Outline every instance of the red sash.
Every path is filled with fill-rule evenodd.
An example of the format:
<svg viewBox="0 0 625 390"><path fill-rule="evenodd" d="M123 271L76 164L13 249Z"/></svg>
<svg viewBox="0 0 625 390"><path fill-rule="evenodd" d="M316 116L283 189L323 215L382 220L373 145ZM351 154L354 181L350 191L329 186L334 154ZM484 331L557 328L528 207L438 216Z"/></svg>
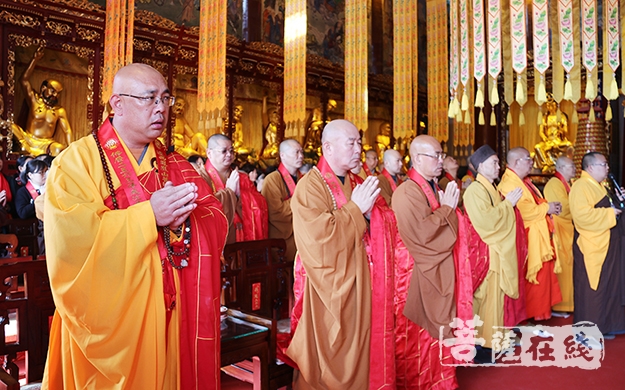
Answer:
<svg viewBox="0 0 625 390"><path fill-rule="evenodd" d="M226 188L217 170L212 164L208 158L205 163L205 169L211 179L212 183L212 188L214 193L225 189ZM243 219L235 209L233 220L233 225L235 229L236 242L245 241L245 236L243 228ZM240 186L241 184L241 178L240 180Z"/></svg>
<svg viewBox="0 0 625 390"><path fill-rule="evenodd" d="M362 167L367 175L368 176L372 176L374 175L368 167L366 163L365 162Z"/></svg>
<svg viewBox="0 0 625 390"><path fill-rule="evenodd" d="M25 186L29 193L32 199L35 200L40 195L38 191L34 188L33 184L32 184L29 180Z"/></svg>
<svg viewBox="0 0 625 390"><path fill-rule="evenodd" d="M278 169L278 170L282 177L287 187L288 192L287 197L282 200L286 200L292 197L294 193L296 186L296 184L286 167L281 163L280 162Z"/></svg>
<svg viewBox="0 0 625 390"><path fill-rule="evenodd" d="M570 192L570 188L569 184L566 180L562 175L561 173L557 172L553 175L561 181L565 188L568 195Z"/></svg>
<svg viewBox="0 0 625 390"><path fill-rule="evenodd" d="M398 188L396 187L402 183L401 178L397 177L397 184L395 181L388 171L384 168L381 173L384 177L386 177L392 188L393 192Z"/></svg>
<svg viewBox="0 0 625 390"><path fill-rule="evenodd" d="M445 172L445 177L450 181L455 181L458 186L458 188L462 188L462 182L461 180L454 177L450 174L447 172Z"/></svg>
<svg viewBox="0 0 625 390"><path fill-rule="evenodd" d="M219 261L200 261L200 259L219 259L225 240L227 229L227 223L218 201L211 193L205 182L189 164L185 159L176 153L166 154L165 147L157 141L153 142L156 153L156 166L152 170L137 177L133 169L127 170L129 157L125 152L111 123L107 119L100 128L98 137L108 160L122 184L116 190L115 195L119 209L126 209L135 203L139 198L149 199L152 193L161 188L166 181L171 180L175 186L189 181L198 185L198 206L191 215L192 236L189 257L189 266L178 272L180 283L180 302L176 305L180 313L180 388L194 388L219 389L219 353L220 349L219 336L219 300L221 288L220 268ZM165 303L169 309L172 300L167 295L175 297L172 267L166 259L162 231L159 230L158 245L160 256L164 260L163 276ZM175 252L181 252L183 245L182 240L171 244ZM140 190L137 196L126 187L135 186L138 181ZM105 201L105 205L111 209L115 208L110 195Z"/></svg>
<svg viewBox="0 0 625 390"><path fill-rule="evenodd" d="M265 198L258 192L256 187L247 174L240 174L240 186L241 218L241 229L237 230L236 242L246 241L259 240L268 238L268 210ZM235 223L237 223L237 219L235 216Z"/></svg>

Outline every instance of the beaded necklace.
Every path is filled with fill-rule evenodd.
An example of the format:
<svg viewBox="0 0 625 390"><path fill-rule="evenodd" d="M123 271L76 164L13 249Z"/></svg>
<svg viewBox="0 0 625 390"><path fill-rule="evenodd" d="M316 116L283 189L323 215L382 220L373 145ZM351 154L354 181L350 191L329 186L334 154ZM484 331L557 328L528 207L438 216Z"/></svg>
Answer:
<svg viewBox="0 0 625 390"><path fill-rule="evenodd" d="M190 251L191 233L191 226L189 218L186 218L184 225L184 234L183 241L184 249L180 252L175 252L171 246L170 237L171 231L169 227L167 226L162 227L164 242L167 253L167 258L171 266L176 269L180 270L188 266L189 255ZM118 210L119 207L110 171L104 152L97 134L97 130L92 131L103 167L114 210ZM183 256L180 262L180 265L176 265L173 258L175 256ZM162 259L161 263L163 270L165 266L164 259ZM179 236L182 232L183 229L181 225L180 230Z"/></svg>

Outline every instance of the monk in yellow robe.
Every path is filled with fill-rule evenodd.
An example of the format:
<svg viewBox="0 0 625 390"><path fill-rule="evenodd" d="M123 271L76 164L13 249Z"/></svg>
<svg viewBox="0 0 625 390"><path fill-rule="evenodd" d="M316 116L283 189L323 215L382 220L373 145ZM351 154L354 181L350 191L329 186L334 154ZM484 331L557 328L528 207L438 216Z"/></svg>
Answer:
<svg viewBox="0 0 625 390"><path fill-rule="evenodd" d="M622 211L614 206L618 200L613 198L600 183L607 178L609 167L605 157L597 152L589 152L582 158L582 176L572 185L569 197L572 218L575 222L574 257L574 322L589 321L596 324L606 339L614 337L613 332L621 332L625 330L625 312L623 290L624 283L622 270L623 264L623 226Z"/></svg>
<svg viewBox="0 0 625 390"><path fill-rule="evenodd" d="M271 173L265 178L261 192L266 199L269 215L269 238L281 238L286 240L286 259L290 261L294 260L296 251L295 241L293 234L293 225L291 207L291 198L293 195L298 181L301 176L299 170L303 163L304 156L302 146L295 140L289 139L280 143L279 150L280 160L280 164L277 170Z"/></svg>
<svg viewBox="0 0 625 390"><path fill-rule="evenodd" d="M383 197L389 207L391 206L391 201L393 193L402 182L398 175L402 172L403 164L402 157L397 150L389 149L384 152L383 156L384 168L378 176L379 184L381 191L380 195Z"/></svg>
<svg viewBox="0 0 625 390"><path fill-rule="evenodd" d="M557 276L562 295L562 301L551 308L557 312L573 312L574 308L573 275L573 246L574 228L569 203L570 181L576 174L576 170L574 162L569 158L565 156L560 156L555 163L556 173L547 183L544 188L544 195L547 200L553 202L560 202L562 208L560 214L553 217L555 231L554 232L556 256L559 260L562 271ZM560 313L554 313L554 315L563 315Z"/></svg>
<svg viewBox="0 0 625 390"><path fill-rule="evenodd" d="M484 347L493 349L492 340L493 333L498 330L492 327L502 327L506 325L504 319L505 296L515 299L519 298L519 280L516 233L516 220L514 208L521 196L522 190L518 187L509 192L503 201L493 182L499 177L500 166L499 159L493 149L486 144L476 150L471 157L472 165L477 167L477 176L464 193L464 205L468 216L480 239L484 241L488 247L489 268L485 278L474 291L473 300L473 310L485 324L478 328L479 336L485 339Z"/></svg>
<svg viewBox="0 0 625 390"><path fill-rule="evenodd" d="M47 267L56 308L50 331L50 342L42 389L219 389L220 355L219 301L221 289L220 258L226 235L227 222L219 204L204 181L184 158L176 153L167 154L166 149L157 139L168 122L169 108L174 100L164 79L158 71L144 64L131 64L119 70L114 79L112 96L109 101L115 112L113 119L106 119L98 131L71 144L54 162L49 174L45 202Z"/></svg>
<svg viewBox="0 0 625 390"><path fill-rule="evenodd" d="M551 238L553 231L553 223L551 215L559 215L562 205L558 202L546 202L539 190L531 181L528 176L532 168L533 161L529 153L525 148L519 147L510 150L507 156L507 168L498 187L499 191L505 196L515 188L520 187L523 192L522 196L517 205L522 217L527 232L528 244L528 254L526 280L526 304L527 316L536 320L545 320L551 318L551 307L560 302L562 298L557 278L555 274L560 272L560 268Z"/></svg>
<svg viewBox="0 0 625 390"><path fill-rule="evenodd" d="M371 314L372 301L370 272L366 249L363 240L368 228L365 216L370 214L379 193L377 177L370 177L359 185L355 185L357 178L350 171L360 163L361 142L358 130L350 121L336 120L327 124L322 135L322 155L317 166L303 177L297 185L291 204L295 240L299 255L298 260L305 271L305 278L300 291L295 289L296 300L300 301L301 307L298 319L292 316L292 329L294 318L298 320L287 354L300 367L294 383L294 389L367 389L369 385Z"/></svg>

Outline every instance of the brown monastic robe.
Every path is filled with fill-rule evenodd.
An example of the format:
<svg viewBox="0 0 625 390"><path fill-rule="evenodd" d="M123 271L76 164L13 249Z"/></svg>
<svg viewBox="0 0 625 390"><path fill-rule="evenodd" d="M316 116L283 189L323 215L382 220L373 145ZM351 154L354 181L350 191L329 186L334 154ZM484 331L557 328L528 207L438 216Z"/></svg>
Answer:
<svg viewBox="0 0 625 390"><path fill-rule="evenodd" d="M291 201L290 197L294 194L289 194L288 189L279 171L274 171L265 177L261 192L267 202L269 222L269 238L283 238L286 242L286 257L287 261L293 261L296 253L296 248L293 233L293 224L291 208Z"/></svg>
<svg viewBox="0 0 625 390"><path fill-rule="evenodd" d="M369 267L363 239L368 224L357 205L350 200L352 190L348 175L342 188L348 202L338 210L334 209L332 196L317 169L313 169L299 181L291 204L295 240L302 263L307 275L303 295L303 311L287 353L299 365L300 373L295 382L295 389L367 389L369 385L369 372L371 308L371 284Z"/></svg>
<svg viewBox="0 0 625 390"><path fill-rule="evenodd" d="M381 190L380 194L386 202L389 207L391 206L391 201L393 193L393 190L391 185L388 180L384 175L380 174L381 175L377 175L377 177L379 181L379 187Z"/></svg>
<svg viewBox="0 0 625 390"><path fill-rule="evenodd" d="M444 205L433 212L423 191L414 181L409 180L398 187L393 195L392 206L396 216L400 236L415 263L410 283L404 315L409 319L428 331L432 338L438 339L441 325L449 330L449 323L456 315L454 291L455 279L455 270L453 253L458 227L458 218L454 209ZM447 339L452 334L445 334Z"/></svg>

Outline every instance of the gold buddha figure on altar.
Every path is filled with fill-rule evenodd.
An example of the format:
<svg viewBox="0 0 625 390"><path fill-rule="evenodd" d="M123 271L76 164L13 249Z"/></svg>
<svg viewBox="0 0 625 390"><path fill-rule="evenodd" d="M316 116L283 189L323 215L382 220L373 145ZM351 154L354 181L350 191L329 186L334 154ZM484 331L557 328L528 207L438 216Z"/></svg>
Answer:
<svg viewBox="0 0 625 390"><path fill-rule="evenodd" d="M334 99L329 99L326 106L326 119L324 122L322 106L315 108L312 112L310 118L307 122L307 126L304 147L305 152L314 152L321 156L321 135L325 124L331 121L329 114L337 107L337 103Z"/></svg>
<svg viewBox="0 0 625 390"><path fill-rule="evenodd" d="M390 138L391 132L391 126L389 122L384 122L380 125L378 134L376 136L376 152L378 153L378 157L379 161L383 161L383 155L385 150L389 149L390 145L391 137Z"/></svg>
<svg viewBox="0 0 625 390"><path fill-rule="evenodd" d="M263 125L265 133L265 138L267 142L262 154L262 159L274 159L279 155L278 134L278 130L280 122L278 111L274 109L268 111L266 104L267 97L263 97Z"/></svg>
<svg viewBox="0 0 625 390"><path fill-rule="evenodd" d="M184 116L186 101L182 98L176 98L172 111L174 115L175 119L174 125L171 132L172 136L171 143L177 152L186 157L196 154L206 157L207 138L204 134L194 131ZM164 143L164 137L160 140Z"/></svg>
<svg viewBox="0 0 625 390"><path fill-rule="evenodd" d="M58 97L64 88L59 81L51 79L44 80L41 85L39 93L34 91L29 80L32 75L37 62L44 56L44 46L39 46L36 50L30 63L20 79L21 84L24 90L29 108L26 129L22 129L19 125L12 123L11 128L14 135L18 138L25 153L35 156L46 153L56 157L63 149L72 142L72 131L65 108L58 104ZM58 142L53 138L58 127L64 132L66 145Z"/></svg>
<svg viewBox="0 0 625 390"><path fill-rule="evenodd" d="M248 148L244 146L243 135L243 126L241 120L244 110L241 105L235 105L233 109L233 124L232 137L231 135L233 149L234 149L236 154L240 156L243 155L247 155L251 152ZM228 127L228 118L223 119L223 125L222 134L226 135Z"/></svg>
<svg viewBox="0 0 625 390"><path fill-rule="evenodd" d="M563 113L557 114L557 105L550 93L546 104L547 112L543 117L542 123L539 127L539 133L542 140L535 145L533 156L535 168L541 169L543 173L552 172L555 168L555 163L558 157L564 155L571 154L572 143L567 139L568 127L568 121L567 116Z"/></svg>

